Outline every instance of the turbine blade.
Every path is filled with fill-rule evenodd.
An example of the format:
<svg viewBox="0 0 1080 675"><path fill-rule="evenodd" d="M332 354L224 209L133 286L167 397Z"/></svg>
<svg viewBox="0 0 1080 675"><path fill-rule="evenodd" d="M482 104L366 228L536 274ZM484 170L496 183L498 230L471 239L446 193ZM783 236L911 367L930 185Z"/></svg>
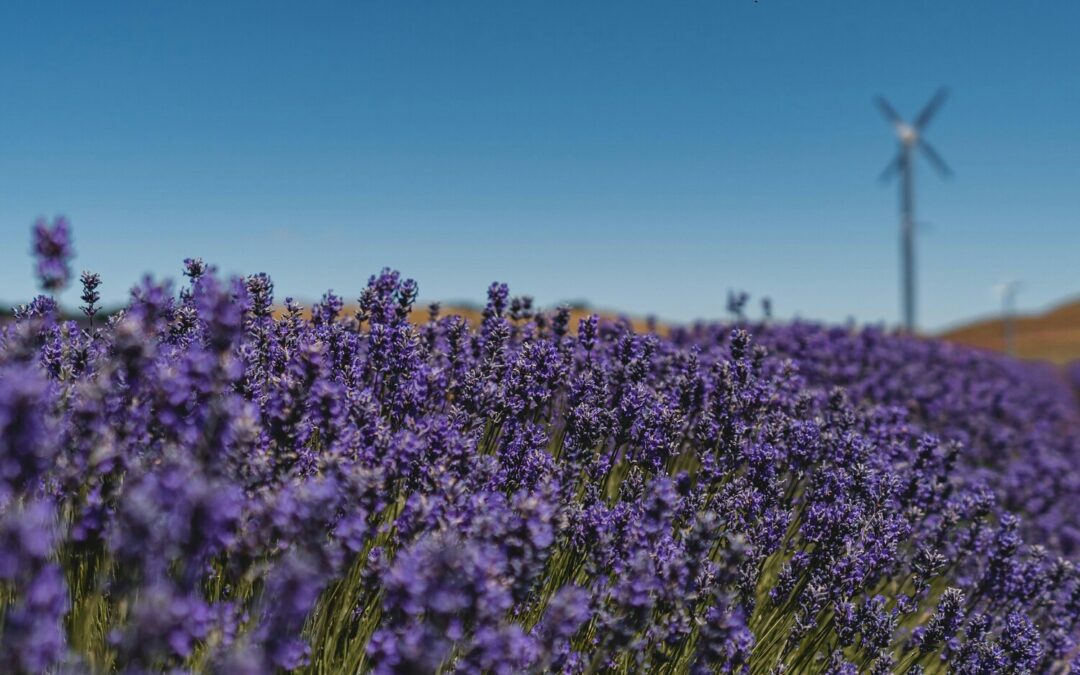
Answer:
<svg viewBox="0 0 1080 675"><path fill-rule="evenodd" d="M936 169L946 177L952 177L952 172L948 166L937 152L929 143L921 139L918 142L919 147L930 162L934 165Z"/></svg>
<svg viewBox="0 0 1080 675"><path fill-rule="evenodd" d="M903 159L901 153L897 153L893 160L891 160L879 176L878 180L883 183L888 181L897 174L901 166Z"/></svg>
<svg viewBox="0 0 1080 675"><path fill-rule="evenodd" d="M947 98L948 93L947 89L943 87L938 90L930 101L926 105L916 118L913 125L916 130L921 130L927 125Z"/></svg>
<svg viewBox="0 0 1080 675"><path fill-rule="evenodd" d="M899 115L895 110L883 97L877 96L875 99L875 103L886 119L894 126L898 126L902 124L902 120Z"/></svg>

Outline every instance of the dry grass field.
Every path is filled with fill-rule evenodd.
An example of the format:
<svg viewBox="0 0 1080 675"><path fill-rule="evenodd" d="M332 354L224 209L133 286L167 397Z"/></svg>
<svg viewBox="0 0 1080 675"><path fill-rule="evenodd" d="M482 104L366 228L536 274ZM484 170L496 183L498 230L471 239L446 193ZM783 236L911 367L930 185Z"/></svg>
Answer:
<svg viewBox="0 0 1080 675"><path fill-rule="evenodd" d="M1024 315L1016 317L1016 354L1019 358L1044 360L1059 364L1063 364L1080 358L1080 300L1073 300L1058 306L1042 314ZM1001 319L985 319L946 331L939 336L944 339L988 350L1001 351L1005 349L1004 328Z"/></svg>
<svg viewBox="0 0 1080 675"><path fill-rule="evenodd" d="M1080 358L1080 299L1067 302L1041 314L1021 315L1016 318L1016 355L1022 359L1043 360L1058 364L1064 364ZM1005 351L1004 325L998 317L970 322L933 336L953 342L991 351ZM477 307L444 304L439 312L442 316L461 315L473 324L479 324L482 318L481 310ZM575 307L571 309L570 330L575 333L579 319L596 313L607 319L617 319L618 314L601 310ZM418 326L428 322L428 308L420 305L410 313L410 321ZM636 332L650 331L649 321L641 317L628 317ZM342 314L350 315L355 313L356 305L346 305ZM661 334L666 333L662 324L651 328ZM310 314L304 311L305 319Z"/></svg>
<svg viewBox="0 0 1080 675"><path fill-rule="evenodd" d="M629 321L635 332L656 332L663 335L667 333L663 324L652 325L646 318L636 316L627 316L614 312L586 307L571 307L569 327L571 333L576 333L579 320L595 314L599 315L602 319L615 320L622 318ZM482 308L441 303L439 313L441 317L456 315L462 316L472 325L479 325L483 319ZM430 317L428 305L418 305L409 313L409 321L415 325L421 326L428 322ZM346 304L342 311L341 317L355 315L358 306L351 304ZM310 319L310 304L305 304L302 316L306 319ZM284 310L279 306L275 311L275 315L280 316ZM550 309L544 309L546 313L550 314Z"/></svg>
<svg viewBox="0 0 1080 675"><path fill-rule="evenodd" d="M1016 318L1016 355L1022 359L1043 360L1058 364L1064 364L1080 359L1080 299L1069 301L1040 314L1021 315ZM930 336L990 351L1005 351L1005 342L1003 325L999 317L974 321ZM481 321L482 313L478 307L444 304L440 311L441 316L461 315L474 325ZM618 313L575 306L571 309L570 330L576 332L578 321L594 313L608 319L617 319ZM652 329L662 335L666 334L665 325L651 326L643 316L627 317L636 332L646 332ZM420 305L410 313L409 321L421 326L428 321L428 308ZM0 307L0 325L6 319L10 319L10 309ZM356 305L344 306L343 315L355 314ZM309 303L305 303L304 319L309 318ZM82 320L82 316L73 314L67 318ZM279 314L284 310L279 307L274 313Z"/></svg>

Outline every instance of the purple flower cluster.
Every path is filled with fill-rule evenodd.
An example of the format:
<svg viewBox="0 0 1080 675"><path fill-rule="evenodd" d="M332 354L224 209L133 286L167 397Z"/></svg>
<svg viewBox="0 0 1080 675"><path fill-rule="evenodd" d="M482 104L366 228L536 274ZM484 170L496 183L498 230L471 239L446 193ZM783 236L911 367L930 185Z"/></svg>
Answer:
<svg viewBox="0 0 1080 675"><path fill-rule="evenodd" d="M71 272L69 264L72 254L70 228L67 219L63 217L57 217L51 225L43 218L36 220L33 230L33 250L36 260L36 272L40 286L49 293L56 293L68 285Z"/></svg>
<svg viewBox="0 0 1080 675"><path fill-rule="evenodd" d="M476 324L432 306L425 319L415 319L416 284L387 269L370 279L352 307L331 292L307 311L289 297L279 304L267 275L225 279L200 259L188 259L181 287L144 278L125 307L92 330L60 319L55 302L39 297L0 330L0 671L319 672L1011 673L1068 672L1080 649L1080 571L1072 561L1080 546L1080 414L1069 386L1054 373L954 346L867 329L751 322L744 294L730 297L734 322L635 333L628 322L583 317L573 332L568 309L543 311L496 283ZM96 313L98 277L84 273L84 302ZM62 247L36 247L55 261L70 258L65 224Z"/></svg>

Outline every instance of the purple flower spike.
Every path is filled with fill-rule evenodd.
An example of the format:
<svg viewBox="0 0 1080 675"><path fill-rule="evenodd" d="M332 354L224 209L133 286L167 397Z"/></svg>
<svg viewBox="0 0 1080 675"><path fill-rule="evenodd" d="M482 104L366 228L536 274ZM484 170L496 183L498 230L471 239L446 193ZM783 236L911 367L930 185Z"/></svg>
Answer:
<svg viewBox="0 0 1080 675"><path fill-rule="evenodd" d="M33 225L33 250L36 261L36 272L40 286L47 292L55 293L65 288L70 278L69 264L73 255L70 230L68 220L62 216L54 219L51 225L43 218L39 218Z"/></svg>

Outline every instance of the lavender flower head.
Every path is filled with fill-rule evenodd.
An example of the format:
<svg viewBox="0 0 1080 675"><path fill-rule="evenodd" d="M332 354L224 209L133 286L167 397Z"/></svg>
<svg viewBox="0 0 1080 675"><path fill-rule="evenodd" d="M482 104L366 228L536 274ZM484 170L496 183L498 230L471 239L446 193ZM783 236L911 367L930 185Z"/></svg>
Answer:
<svg viewBox="0 0 1080 675"><path fill-rule="evenodd" d="M36 273L41 289L51 293L56 293L66 287L70 277L70 261L73 255L69 224L66 218L61 216L54 219L51 225L43 218L39 218L33 225L33 251L36 261Z"/></svg>
<svg viewBox="0 0 1080 675"><path fill-rule="evenodd" d="M86 316L92 321L99 310L97 304L100 299L100 293L97 291L101 284L100 274L83 271L81 274L80 279L82 286L82 293L80 297L84 304L81 309Z"/></svg>

